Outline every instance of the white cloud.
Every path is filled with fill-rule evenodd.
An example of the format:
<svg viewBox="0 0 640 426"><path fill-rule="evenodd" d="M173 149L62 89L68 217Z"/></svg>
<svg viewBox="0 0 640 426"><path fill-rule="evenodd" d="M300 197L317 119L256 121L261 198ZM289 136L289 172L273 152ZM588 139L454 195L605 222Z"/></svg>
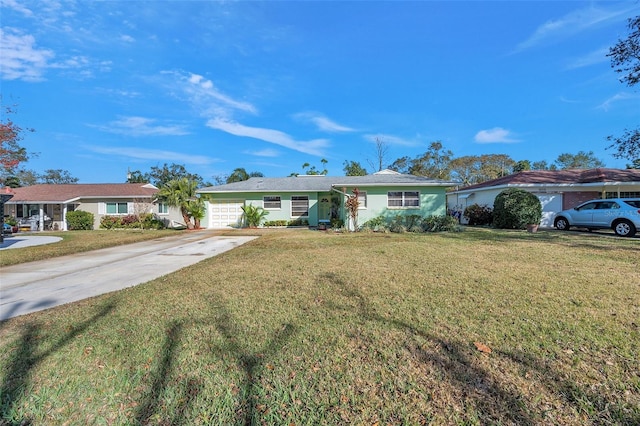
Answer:
<svg viewBox="0 0 640 426"><path fill-rule="evenodd" d="M277 150L273 149L262 149L264 150L250 151L244 151L244 155L245 154L262 157L277 157L279 156L279 152Z"/></svg>
<svg viewBox="0 0 640 426"><path fill-rule="evenodd" d="M418 141L405 139L403 138L387 134L367 134L363 136L367 140L371 142L375 142L377 138L378 139L383 140L382 141L391 145L408 146L417 146L420 144Z"/></svg>
<svg viewBox="0 0 640 426"><path fill-rule="evenodd" d="M601 104L596 108L601 109L608 111L615 103L627 100L634 99L640 99L640 95L636 95L629 93L625 92L621 92L607 99Z"/></svg>
<svg viewBox="0 0 640 426"><path fill-rule="evenodd" d="M159 125L155 125L156 120L137 116L132 116L128 117L122 117L119 119L111 122L105 126L92 126L106 132L131 136L137 137L142 136L175 136L186 135L190 133L183 126L175 125L167 126Z"/></svg>
<svg viewBox="0 0 640 426"><path fill-rule="evenodd" d="M283 132L277 130L247 126L222 118L212 118L207 122L207 126L219 130L238 136L249 137L271 143L304 153L320 156L324 155L324 151L329 145L328 141L324 139L319 139L308 141L296 141L289 135Z"/></svg>
<svg viewBox="0 0 640 426"><path fill-rule="evenodd" d="M121 35L120 38L120 40L127 43L131 43L135 42L135 40L132 36L126 35Z"/></svg>
<svg viewBox="0 0 640 426"><path fill-rule="evenodd" d="M622 7L617 5L608 9L591 6L573 11L558 19L548 21L540 26L524 41L517 45L516 51L522 51L533 47L569 37L596 26L625 20L630 12L638 7L634 5L622 4Z"/></svg>
<svg viewBox="0 0 640 426"><path fill-rule="evenodd" d="M191 98L192 102L196 103L198 108L202 110L204 115L211 115L229 117L236 110L257 114L257 109L251 104L247 102L236 100L217 89L211 80L207 80L202 76L197 74L189 73L188 75L180 74L180 79L183 83L184 90Z"/></svg>
<svg viewBox="0 0 640 426"><path fill-rule="evenodd" d="M175 162L189 164L204 165L219 161L215 159L199 155L191 155L180 152L161 150L156 150L128 147L120 147L86 146L85 148L93 152L101 154L121 156L141 160L159 160L164 161L168 158Z"/></svg>
<svg viewBox="0 0 640 426"><path fill-rule="evenodd" d="M609 53L609 48L605 47L591 52L583 56L571 59L566 65L566 69L575 69L589 66L609 61L609 59L606 55Z"/></svg>
<svg viewBox="0 0 640 426"><path fill-rule="evenodd" d="M295 118L306 122L310 122L316 125L318 129L322 131L334 133L347 132L352 132L356 130L339 124L332 120L321 114L316 113L312 112L305 112L294 115Z"/></svg>
<svg viewBox="0 0 640 426"><path fill-rule="evenodd" d="M511 132L507 130L500 127L493 127L495 128L480 131L476 134L474 139L478 143L484 144L489 143L513 143L520 141L511 137Z"/></svg>
<svg viewBox="0 0 640 426"><path fill-rule="evenodd" d="M24 34L19 30L14 28L0 29L0 57L2 58L1 75L3 79L10 80L15 80L19 79L34 82L44 80L43 75L48 66L48 61L55 57L54 51L46 49L37 49L35 39L32 35Z"/></svg>
<svg viewBox="0 0 640 426"><path fill-rule="evenodd" d="M29 17L33 16L33 12L31 10L17 2L16 0L1 0L0 2L0 6L5 8L12 9L21 13L25 16Z"/></svg>

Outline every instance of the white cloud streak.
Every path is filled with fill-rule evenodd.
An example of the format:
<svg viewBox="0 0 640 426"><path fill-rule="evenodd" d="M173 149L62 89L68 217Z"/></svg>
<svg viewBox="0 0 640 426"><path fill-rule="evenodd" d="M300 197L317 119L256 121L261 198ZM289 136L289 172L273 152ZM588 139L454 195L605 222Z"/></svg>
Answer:
<svg viewBox="0 0 640 426"><path fill-rule="evenodd" d="M263 150L251 151L244 151L245 154L261 157L277 157L279 156L279 152L277 150L273 149L261 149Z"/></svg>
<svg viewBox="0 0 640 426"><path fill-rule="evenodd" d="M156 120L143 117L133 116L128 117L121 117L117 120L111 122L105 126L91 126L96 127L100 130L105 132L130 136L136 137L147 136L178 136L190 134L183 126L177 125L155 125Z"/></svg>
<svg viewBox="0 0 640 426"><path fill-rule="evenodd" d="M202 76L197 74L190 73L187 75L179 74L185 92L190 98L202 111L204 115L211 115L227 117L231 116L234 111L238 111L247 112L253 114L257 114L257 109L250 103L236 100L225 94L216 87L211 80L206 79Z"/></svg>
<svg viewBox="0 0 640 426"><path fill-rule="evenodd" d="M520 141L511 137L511 132L507 130L500 127L494 127L494 128L485 130L481 130L477 132L474 138L476 142L481 144L498 143L515 143Z"/></svg>
<svg viewBox="0 0 640 426"><path fill-rule="evenodd" d="M0 2L0 6L5 8L12 9L23 14L25 16L29 17L33 16L33 12L31 10L19 3L15 0L1 0Z"/></svg>
<svg viewBox="0 0 640 426"><path fill-rule="evenodd" d="M591 52L583 56L571 59L566 65L566 69L574 69L581 68L609 61L609 59L606 55L609 53L609 48L605 47Z"/></svg>
<svg viewBox="0 0 640 426"><path fill-rule="evenodd" d="M619 102L636 99L640 99L640 95L637 95L626 92L621 92L605 100L602 104L598 105L597 109L602 109L606 112L611 109L613 105Z"/></svg>
<svg viewBox="0 0 640 426"><path fill-rule="evenodd" d="M129 147L115 147L93 146L86 146L85 148L92 152L100 154L119 156L140 160L156 160L165 161L170 158L173 162L198 165L204 165L219 161L205 156L195 155L190 155L179 152L163 150L154 150Z"/></svg>
<svg viewBox="0 0 640 426"><path fill-rule="evenodd" d="M313 123L318 129L325 132L334 133L338 133L351 132L355 131L355 129L339 124L332 120L321 114L316 113L312 112L304 112L293 115L295 116L293 117L302 121L309 122Z"/></svg>
<svg viewBox="0 0 640 426"><path fill-rule="evenodd" d="M271 143L297 151L313 155L321 156L328 145L328 141L324 139L317 139L309 141L299 141L295 140L289 135L281 131L270 129L246 126L239 123L221 118L212 118L207 123L208 127L226 132L237 136L248 137Z"/></svg>
<svg viewBox="0 0 640 426"><path fill-rule="evenodd" d="M560 18L546 22L540 26L524 41L518 44L516 48L516 53L530 48L564 39L597 26L625 20L630 12L638 7L635 5L623 4L622 7L618 6L607 9L591 6L573 11Z"/></svg>
<svg viewBox="0 0 640 426"><path fill-rule="evenodd" d="M383 140L382 141L391 145L395 145L402 146L411 147L420 145L420 142L414 140L410 140L396 136L387 134L367 134L363 136L367 140L371 142L375 142L377 138L378 139Z"/></svg>
<svg viewBox="0 0 640 426"><path fill-rule="evenodd" d="M43 75L48 66L48 61L52 60L55 56L53 51L46 49L40 49L36 47L35 37L24 33L17 29L8 27L3 29L0 28L0 58L2 58L1 75L2 79L11 80L22 80L31 82L35 82L44 80Z"/></svg>

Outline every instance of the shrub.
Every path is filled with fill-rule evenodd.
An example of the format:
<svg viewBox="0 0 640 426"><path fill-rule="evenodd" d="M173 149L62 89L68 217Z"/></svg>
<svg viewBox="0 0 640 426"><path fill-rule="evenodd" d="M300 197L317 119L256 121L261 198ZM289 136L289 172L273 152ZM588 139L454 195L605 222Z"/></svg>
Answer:
<svg viewBox="0 0 640 426"><path fill-rule="evenodd" d="M460 225L457 218L447 215L442 216L429 216L423 219L422 223L422 227L425 232L459 232L463 229Z"/></svg>
<svg viewBox="0 0 640 426"><path fill-rule="evenodd" d="M117 216L103 216L100 220L100 228L103 229L114 229L121 228L121 222L119 217Z"/></svg>
<svg viewBox="0 0 640 426"><path fill-rule="evenodd" d="M542 207L538 197L527 191L515 188L511 188L501 192L496 198L494 202L493 215L493 226L497 228L506 229L526 229L528 224L539 224L542 217Z"/></svg>
<svg viewBox="0 0 640 426"><path fill-rule="evenodd" d="M493 209L486 205L473 204L465 208L463 215L468 219L468 225L491 225L493 221Z"/></svg>
<svg viewBox="0 0 640 426"><path fill-rule="evenodd" d="M252 227L258 227L261 223L265 216L270 213L261 207L249 204L241 207L244 213L244 220L245 226Z"/></svg>
<svg viewBox="0 0 640 426"><path fill-rule="evenodd" d="M74 211L66 213L66 217L67 225L69 230L93 230L94 216L91 212L79 211Z"/></svg>

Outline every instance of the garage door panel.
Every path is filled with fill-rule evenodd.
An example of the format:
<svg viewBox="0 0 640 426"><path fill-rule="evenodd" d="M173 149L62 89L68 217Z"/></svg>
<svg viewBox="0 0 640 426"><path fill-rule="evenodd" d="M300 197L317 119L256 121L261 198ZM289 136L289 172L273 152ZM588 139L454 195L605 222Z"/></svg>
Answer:
<svg viewBox="0 0 640 426"><path fill-rule="evenodd" d="M242 207L245 203L241 200L217 200L209 202L209 207L210 227L215 228L223 228L231 226L237 226L240 224L242 217Z"/></svg>
<svg viewBox="0 0 640 426"><path fill-rule="evenodd" d="M553 227L553 219L556 213L562 210L562 194L536 194L540 200L542 207L542 217L540 225L543 227Z"/></svg>

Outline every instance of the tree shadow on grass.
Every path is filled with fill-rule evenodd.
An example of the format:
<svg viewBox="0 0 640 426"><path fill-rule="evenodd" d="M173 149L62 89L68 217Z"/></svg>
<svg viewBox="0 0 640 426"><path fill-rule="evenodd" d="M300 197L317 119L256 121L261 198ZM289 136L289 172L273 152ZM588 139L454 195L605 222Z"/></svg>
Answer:
<svg viewBox="0 0 640 426"><path fill-rule="evenodd" d="M441 369L444 377L453 385L472 401L483 424L500 424L506 420L510 423L527 426L536 424L534 420L523 406L522 401L522 396L516 392L502 388L490 372L477 365L468 344L451 339L445 340L440 338L403 321L383 317L374 311L364 295L334 274L325 274L321 277L343 290L342 294L356 302L356 314L366 321L383 323L396 329L407 331L411 334L433 343L443 351L428 350L416 342L408 342L406 348L421 363L435 366Z"/></svg>
<svg viewBox="0 0 640 426"><path fill-rule="evenodd" d="M229 354L234 357L238 366L243 372L244 377L240 394L245 396L241 404L241 409L237 411L243 425L252 425L257 415L257 404L256 391L260 374L264 370L266 362L275 355L296 332L296 327L292 324L286 323L273 332L271 339L256 351L250 351L239 342L238 337L243 333L237 322L223 306L216 306L217 313L216 328L226 341L217 351L223 354Z"/></svg>
<svg viewBox="0 0 640 426"><path fill-rule="evenodd" d="M498 351L494 353L520 365L527 370L537 372L543 384L550 389L556 389L561 398L569 404L576 408L576 411L583 413L595 424L609 424L635 426L640 425L640 406L629 405L623 408L619 401L611 401L604 395L586 387L580 387L573 381L563 376L553 369L546 363L522 351Z"/></svg>
<svg viewBox="0 0 640 426"><path fill-rule="evenodd" d="M14 410L26 396L25 392L31 381L32 371L44 360L67 344L73 339L91 327L101 318L109 314L115 307L115 302L108 302L95 315L77 325L73 325L70 331L65 334L48 349L39 353L41 334L46 332L42 324L37 322L31 322L26 324L20 337L18 345L7 363L0 387L1 424L12 425L27 425L32 423L32 419L26 418L16 419Z"/></svg>
<svg viewBox="0 0 640 426"><path fill-rule="evenodd" d="M198 380L193 378L188 380L179 393L184 397L180 399L180 404L175 411L171 419L158 420L153 418L161 404L162 395L169 385L169 379L173 370L178 348L182 337L183 325L180 321L171 321L168 327L164 344L161 350L162 355L156 369L152 374L152 381L149 390L143 398L144 402L140 404L135 417L137 424L145 425L148 424L163 424L175 426L183 424L187 421L186 411L201 392L202 388L202 383Z"/></svg>
<svg viewBox="0 0 640 426"><path fill-rule="evenodd" d="M364 295L358 290L335 274L330 273L320 276L323 280L341 291L343 295L355 302L356 307L333 304L333 309L355 311L357 315L366 321L382 323L397 329L406 331L413 336L419 336L435 345L422 345L416 341L407 343L405 347L420 362L439 368L446 379L466 397L465 402L471 402L482 424L503 424L533 425L546 418L544 412L537 413L527 406L527 397L514 389L507 389L496 374L482 367L477 361L478 354L471 348L471 343L438 337L402 320L384 317L376 313ZM623 412L618 403L581 387L574 382L565 378L537 358L521 353L511 353L493 350L491 357L498 356L538 372L550 392L560 396L578 412L586 412L592 421L605 424L640 425L640 410L628 410ZM432 346L439 349L427 349Z"/></svg>

